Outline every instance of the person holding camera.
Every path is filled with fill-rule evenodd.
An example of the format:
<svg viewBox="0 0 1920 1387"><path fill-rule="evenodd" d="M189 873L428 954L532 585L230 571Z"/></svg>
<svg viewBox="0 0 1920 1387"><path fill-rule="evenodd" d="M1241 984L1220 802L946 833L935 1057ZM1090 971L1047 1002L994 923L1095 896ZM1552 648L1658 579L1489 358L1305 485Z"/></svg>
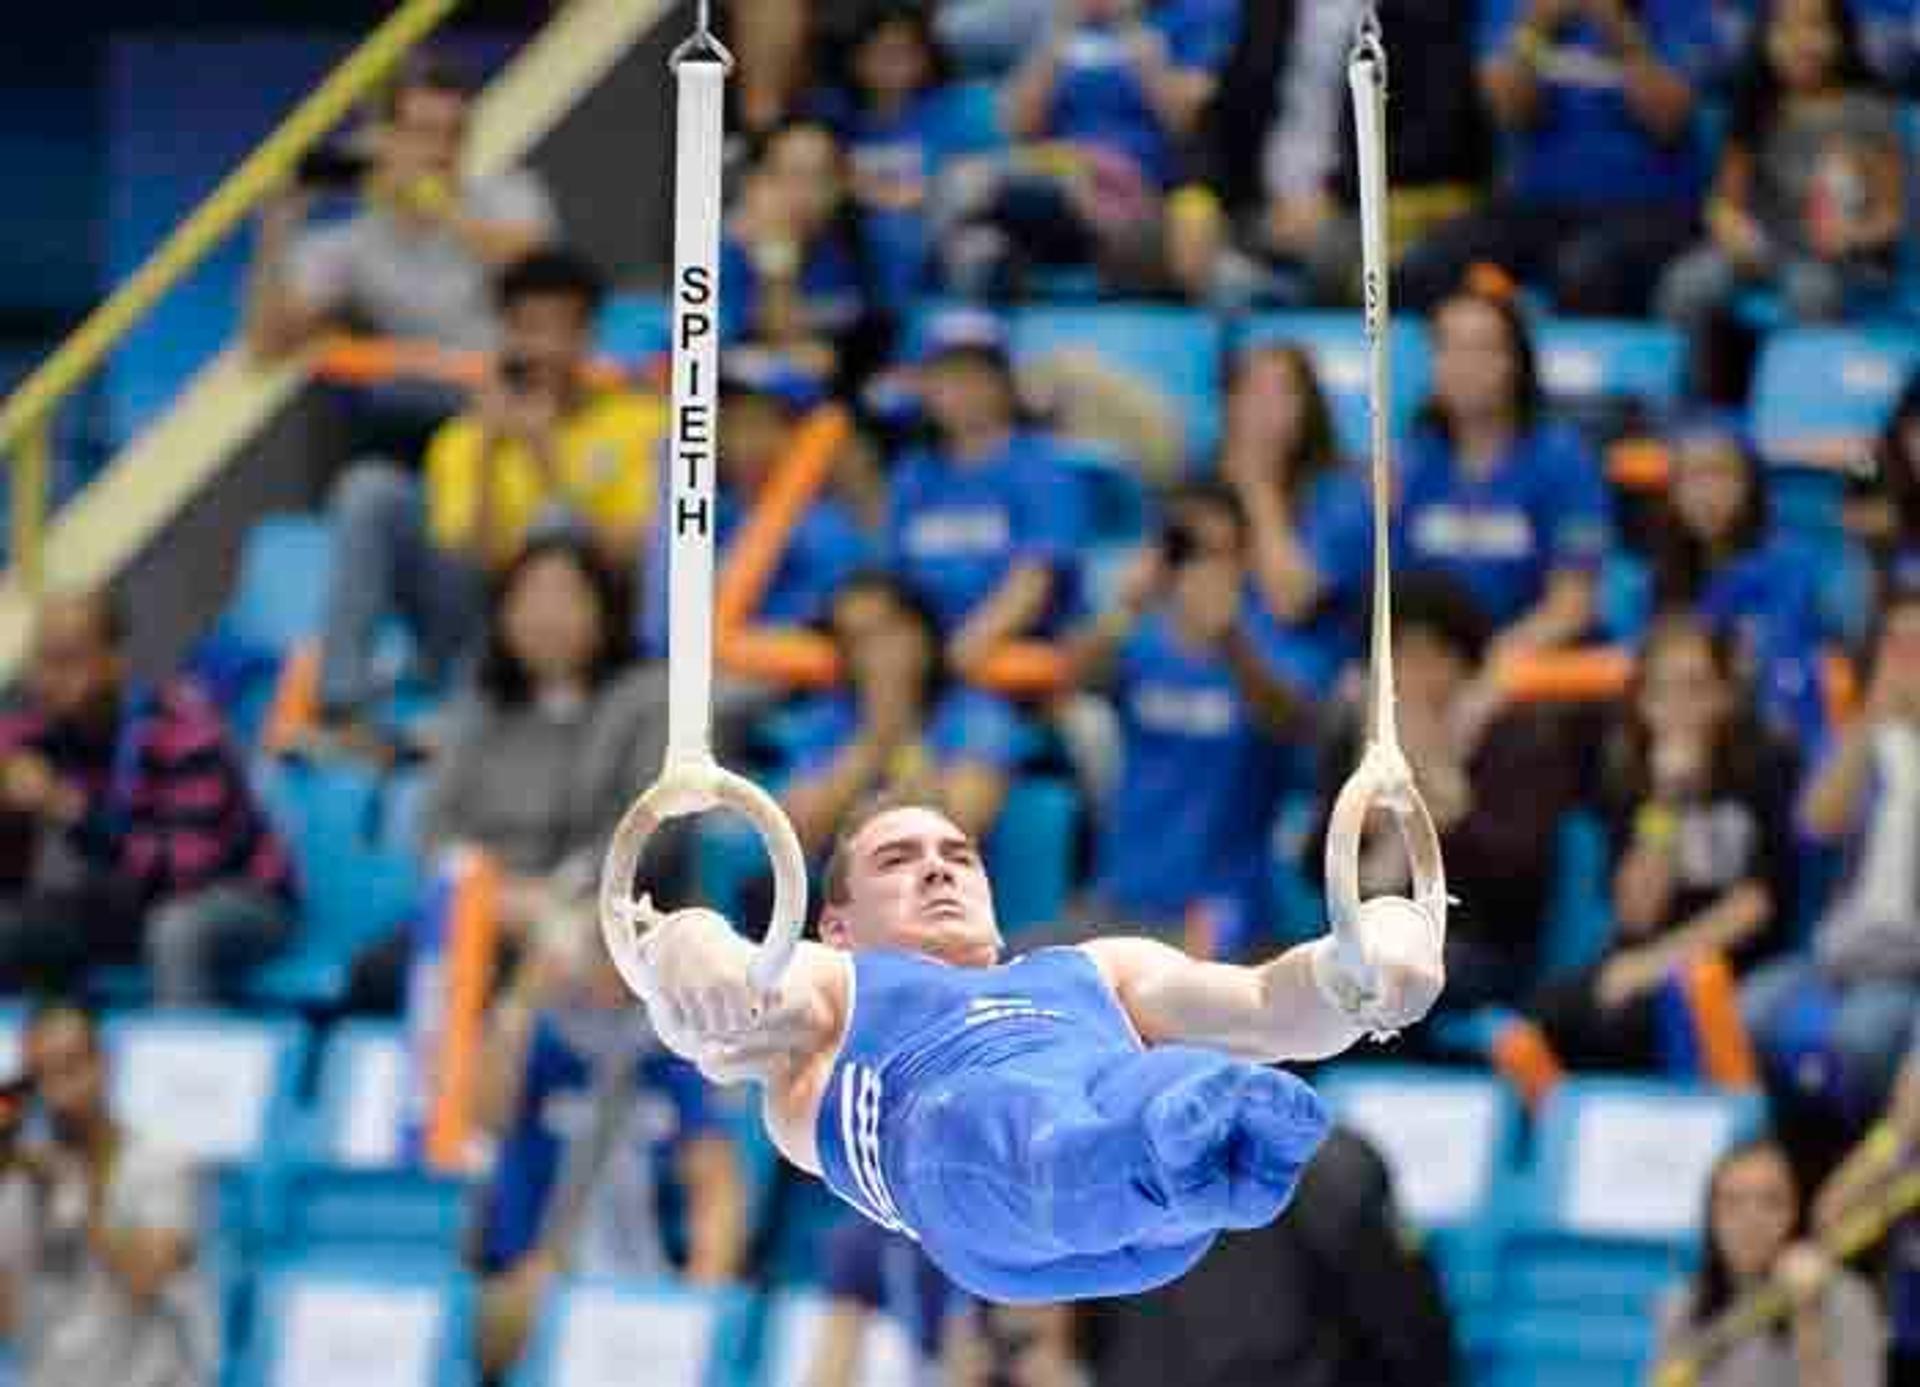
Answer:
<svg viewBox="0 0 1920 1387"><path fill-rule="evenodd" d="M395 84L363 150L320 150L304 161L291 187L264 206L245 308L245 341L255 356L267 362L286 358L330 326L349 325L386 336L429 340L450 347L489 350L499 337L489 289L494 274L554 239L558 226L549 196L532 172L515 169L487 179L463 180L460 167L479 83L447 59L427 56L407 68ZM317 193L350 190L359 196L359 211L342 222L309 229L305 220Z"/></svg>
<svg viewBox="0 0 1920 1387"><path fill-rule="evenodd" d="M614 572L631 572L656 496L656 450L666 422L662 401L622 388L593 386L583 373L604 288L595 268L569 251L541 250L503 272L497 290L503 345L463 412L436 431L426 451L424 484L386 460L365 460L348 470L334 496L335 562L322 636L320 687L323 721L353 746L365 742L367 709L379 692L373 662L374 639L381 617L396 607L411 626L429 675L441 681L463 669L484 630L487 587L513 561L531 534L563 529L581 533Z"/></svg>
<svg viewBox="0 0 1920 1387"><path fill-rule="evenodd" d="M210 1387L217 1377L217 1346L212 1302L194 1269L197 1192L192 1172L116 1123L108 1112L108 1069L95 1020L72 1004L53 1003L36 1012L27 1023L24 1040L25 1076L9 1090L12 1101L0 1110L0 1331L12 1337L19 1353L21 1387ZM46 1141L28 1141L23 1134L28 1094L44 1121Z"/></svg>
<svg viewBox="0 0 1920 1387"><path fill-rule="evenodd" d="M1090 898L1069 908L1070 922L1126 922L1127 927L1165 935L1179 931L1197 907L1207 911L1217 932L1212 943L1231 952L1231 938L1255 938L1269 921L1267 841L1287 774L1286 742L1305 728L1309 710L1302 689L1285 678L1262 637L1248 571L1250 539L1246 517L1233 492L1218 483L1194 483L1178 489L1167 502L1168 524L1158 544L1142 550L1124 581L1116 604L1065 642L1076 684L1104 686L1117 700L1121 733L1120 775L1102 815Z"/></svg>

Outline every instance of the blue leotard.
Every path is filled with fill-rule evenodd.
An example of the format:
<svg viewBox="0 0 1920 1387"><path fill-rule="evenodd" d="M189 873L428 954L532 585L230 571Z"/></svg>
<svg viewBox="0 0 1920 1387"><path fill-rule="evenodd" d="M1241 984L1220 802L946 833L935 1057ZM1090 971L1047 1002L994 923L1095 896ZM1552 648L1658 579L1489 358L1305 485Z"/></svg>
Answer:
<svg viewBox="0 0 1920 1387"><path fill-rule="evenodd" d="M1046 949L988 969L957 968L916 955L873 951L853 956L850 1018L819 1112L817 1138L828 1187L870 1219L916 1238L941 1269L970 1292L1000 1301L1046 1301L1141 1292L1189 1270L1223 1228L1263 1226L1278 1214L1326 1130L1326 1116L1313 1092L1291 1075L1190 1046L1145 1047L1089 954L1077 948Z"/></svg>

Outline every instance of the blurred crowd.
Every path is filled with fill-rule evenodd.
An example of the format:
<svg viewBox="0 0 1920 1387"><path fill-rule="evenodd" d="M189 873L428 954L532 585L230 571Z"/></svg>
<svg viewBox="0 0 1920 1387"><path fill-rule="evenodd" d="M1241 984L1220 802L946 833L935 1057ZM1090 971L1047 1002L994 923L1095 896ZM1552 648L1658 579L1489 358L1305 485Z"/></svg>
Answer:
<svg viewBox="0 0 1920 1387"><path fill-rule="evenodd" d="M1920 12L1907 0L1378 0L1393 68L1389 139L1396 302L1431 325L1432 391L1396 448L1394 623L1404 744L1441 835L1453 894L1444 1013L1394 1053L1499 1070L1535 1106L1568 1070L1709 1076L1673 1033L1675 984L1706 969L1732 989L1734 1025L1781 1126L1715 1172L1699 1270L1661 1320L1678 1337L1770 1277L1793 1294L1790 1328L1724 1361L1713 1384L1920 1382L1920 1239L1895 1238L1880 1291L1808 1243L1920 1142L1920 380L1847 476L1847 552L1867 581L1847 585L1783 539L1745 413L1754 346L1769 326L1890 312L1911 247L1900 99L1920 91ZM1363 459L1346 456L1313 355L1282 337L1236 349L1221 381L1218 447L1188 456L1184 423L1089 352L1017 359L1005 310L1059 294L1175 302L1214 312L1354 306L1359 242L1344 64L1359 0L952 0L928 5L758 0L722 8L731 50L717 536L744 615L720 633L719 719L728 757L774 788L816 865L853 807L884 789L925 794L988 846L1023 779L1066 779L1080 804L1075 886L1058 919L1022 928L1012 946L1142 930L1227 958L1268 952L1293 929L1281 883L1319 881L1324 819L1358 747L1373 530ZM488 1370L513 1364L544 1286L562 1268L718 1282L765 1275L782 1250L750 1223L719 1094L657 1047L584 924L606 835L665 744L664 404L657 380L595 354L604 286L531 171L460 180L472 82L432 59L413 66L369 125L270 205L255 242L244 337L274 359L339 326L476 354L472 378L369 386L330 504L336 558L319 653L318 718L276 753L426 768L419 851L479 847L500 865L503 953L475 1109L497 1146L473 1241ZM80 994L101 964L145 961L161 1006L207 1005L289 940L302 883L249 783L247 748L194 680L133 681L113 596L78 593L45 604L18 701L0 725L0 994ZM897 1320L931 1381L1434 1384L1450 1357L1446 1307L1430 1267L1404 1240L1380 1157L1343 1134L1275 1228L1230 1238L1188 1281L1136 1302L1058 1311L967 1306L904 1241L816 1216L801 1254L837 1305L812 1382L849 1384L875 1315ZM6 1091L10 1292L31 1383L192 1382L193 1336L155 1328L191 1256L172 1173L98 1111L101 1056L85 1011L54 1004L29 1027L25 1081ZM1543 314L1664 318L1689 341L1687 407L1601 423L1556 412L1541 377L1534 326ZM1571 970L1545 948L1568 815L1603 824L1605 941ZM1143 543L1098 556L1085 457L1118 458L1153 489ZM1542 699L1522 672L1601 643L1632 658L1617 688ZM400 935L358 959L349 1010L397 1010L410 946ZM1665 446L1666 485L1625 493L1602 461L1623 431ZM697 845L671 840L647 869L657 894L691 898ZM1369 890L1398 889L1406 867L1385 839L1363 856ZM48 1110L44 1149L13 1134L29 1089ZM769 887L749 878L730 904L755 927ZM780 483L813 452L826 474L812 494ZM1617 571L1638 575L1635 609L1608 600Z"/></svg>

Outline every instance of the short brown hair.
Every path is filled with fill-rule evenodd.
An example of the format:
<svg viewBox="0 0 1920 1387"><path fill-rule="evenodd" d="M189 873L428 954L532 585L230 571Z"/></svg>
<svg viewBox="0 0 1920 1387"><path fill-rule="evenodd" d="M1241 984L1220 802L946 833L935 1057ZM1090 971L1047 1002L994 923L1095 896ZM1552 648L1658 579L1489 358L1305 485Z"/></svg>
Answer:
<svg viewBox="0 0 1920 1387"><path fill-rule="evenodd" d="M824 902L829 905L844 905L850 898L849 882L852 866L852 842L867 825L882 815L901 809L924 808L939 812L945 812L937 798L924 793L911 794L896 788L889 788L873 794L849 812L838 833L823 873L822 886Z"/></svg>

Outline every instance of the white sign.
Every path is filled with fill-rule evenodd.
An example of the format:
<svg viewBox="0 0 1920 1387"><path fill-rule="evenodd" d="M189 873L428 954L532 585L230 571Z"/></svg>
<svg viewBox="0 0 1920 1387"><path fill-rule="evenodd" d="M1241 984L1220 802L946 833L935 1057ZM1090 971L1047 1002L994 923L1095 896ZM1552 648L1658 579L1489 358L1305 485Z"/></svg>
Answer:
<svg viewBox="0 0 1920 1387"><path fill-rule="evenodd" d="M273 1387L430 1387L436 1377L434 1366L443 1313L442 1297L430 1288L335 1284L299 1286L287 1298Z"/></svg>
<svg viewBox="0 0 1920 1387"><path fill-rule="evenodd" d="M396 1039L365 1039L354 1044L335 1157L349 1166L380 1167L396 1164L400 1156L400 1133L405 1092L406 1051Z"/></svg>
<svg viewBox="0 0 1920 1387"><path fill-rule="evenodd" d="M678 1296L648 1297L589 1287L567 1293L552 1380L563 1387L631 1387L640 1382L652 1387L700 1387L705 1379L716 1315L710 1302Z"/></svg>
<svg viewBox="0 0 1920 1387"><path fill-rule="evenodd" d="M1697 1229L1711 1167L1730 1139L1731 1114L1723 1104L1623 1097L1592 1098L1581 1106L1572 1139L1573 1160L1567 1222L1577 1231L1606 1235L1672 1237Z"/></svg>
<svg viewBox="0 0 1920 1387"><path fill-rule="evenodd" d="M1339 1099L1341 1119L1377 1146L1391 1173L1396 1196L1405 1214L1426 1226L1456 1225L1475 1217L1485 1205L1491 1182L1499 1110L1497 1092L1491 1084L1398 1085L1366 1082Z"/></svg>
<svg viewBox="0 0 1920 1387"><path fill-rule="evenodd" d="M270 1035L210 1027L204 1030L169 1027L149 1031L137 1026L125 1031L113 1058L115 1106L123 1121L144 1139L175 1154L203 1163L240 1162L256 1156L262 1143L272 1095L278 1045Z"/></svg>

